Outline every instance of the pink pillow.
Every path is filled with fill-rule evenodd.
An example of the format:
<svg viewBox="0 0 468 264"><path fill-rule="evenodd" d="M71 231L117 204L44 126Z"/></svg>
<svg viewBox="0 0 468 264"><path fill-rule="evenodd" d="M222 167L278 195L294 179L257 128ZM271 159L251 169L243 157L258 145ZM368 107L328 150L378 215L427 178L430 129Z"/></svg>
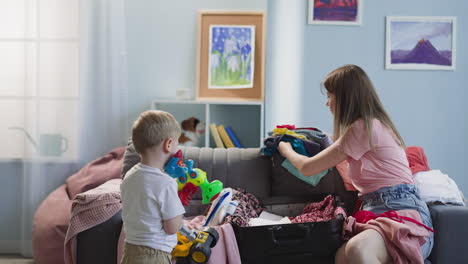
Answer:
<svg viewBox="0 0 468 264"><path fill-rule="evenodd" d="M423 148L416 146L408 146L405 151L407 156L408 163L413 175L419 172L424 171L428 171L430 170L427 159Z"/></svg>
<svg viewBox="0 0 468 264"><path fill-rule="evenodd" d="M109 153L91 162L66 180L67 191L71 200L73 200L76 195L94 188L112 179L116 179L121 177L121 173L123 160L123 155L125 151L125 147L119 147L114 149Z"/></svg>

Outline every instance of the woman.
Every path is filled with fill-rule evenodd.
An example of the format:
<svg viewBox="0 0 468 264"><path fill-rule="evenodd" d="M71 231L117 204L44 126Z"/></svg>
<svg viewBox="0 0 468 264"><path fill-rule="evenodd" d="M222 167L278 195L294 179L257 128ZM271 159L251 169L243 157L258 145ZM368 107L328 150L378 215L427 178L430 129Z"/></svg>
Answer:
<svg viewBox="0 0 468 264"><path fill-rule="evenodd" d="M367 74L360 67L353 65L345 65L331 72L325 79L323 83L328 99L326 103L334 117L334 144L313 157L302 156L294 151L289 143L281 142L278 147L280 153L286 158L304 175L313 175L324 170L335 166L346 159L349 163L348 174L362 201L362 209L378 214L391 210L413 209L419 212L423 224L432 228L432 224L429 211L425 203L420 197L416 187L406 158L404 141L386 112ZM392 259L387 250L382 236L376 230L366 230L353 237L338 250L335 259L335 263L391 263ZM431 232L431 236L426 238L426 242L421 248L421 252L424 259L429 256L433 243L433 236Z"/></svg>

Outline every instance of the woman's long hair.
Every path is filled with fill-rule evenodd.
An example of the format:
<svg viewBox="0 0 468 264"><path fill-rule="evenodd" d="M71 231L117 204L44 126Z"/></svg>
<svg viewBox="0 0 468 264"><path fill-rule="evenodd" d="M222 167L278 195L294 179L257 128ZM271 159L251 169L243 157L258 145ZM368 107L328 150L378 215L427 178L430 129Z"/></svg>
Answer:
<svg viewBox="0 0 468 264"><path fill-rule="evenodd" d="M336 100L334 112L334 138L335 140L346 133L347 129L358 119L362 119L364 123L369 136L369 144L373 150L373 145L371 140L372 122L374 118L379 120L380 122L393 131L395 139L401 147L405 147L405 143L395 126L386 112L367 74L359 67L355 65L346 65L336 69L327 75L323 82L323 85L327 91L335 96Z"/></svg>

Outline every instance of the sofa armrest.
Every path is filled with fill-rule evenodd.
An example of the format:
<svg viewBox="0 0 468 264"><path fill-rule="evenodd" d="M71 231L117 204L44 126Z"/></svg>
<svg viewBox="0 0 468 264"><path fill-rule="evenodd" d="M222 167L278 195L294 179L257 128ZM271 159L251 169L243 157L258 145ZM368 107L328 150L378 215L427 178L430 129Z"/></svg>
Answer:
<svg viewBox="0 0 468 264"><path fill-rule="evenodd" d="M77 264L92 264L113 263L117 263L119 238L122 227L122 221L121 210L112 217L106 221L94 227L77 234Z"/></svg>
<svg viewBox="0 0 468 264"><path fill-rule="evenodd" d="M428 205L429 208L435 232L434 237L434 245L429 259L432 264L449 263L453 264L458 263L465 263L468 259L468 245L465 240L468 236L468 228L465 227L468 222L468 207L448 205L439 205Z"/></svg>

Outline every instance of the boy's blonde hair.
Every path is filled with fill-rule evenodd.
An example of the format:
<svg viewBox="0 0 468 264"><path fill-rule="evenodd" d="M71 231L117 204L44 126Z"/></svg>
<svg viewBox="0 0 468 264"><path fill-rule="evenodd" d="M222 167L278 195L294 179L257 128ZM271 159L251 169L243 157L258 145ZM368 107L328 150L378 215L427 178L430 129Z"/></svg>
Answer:
<svg viewBox="0 0 468 264"><path fill-rule="evenodd" d="M167 138L172 138L177 141L181 133L181 129L179 124L173 115L165 111L153 110L149 110L142 113L134 123L132 129L132 139L136 152L143 155L148 148L159 145Z"/></svg>

